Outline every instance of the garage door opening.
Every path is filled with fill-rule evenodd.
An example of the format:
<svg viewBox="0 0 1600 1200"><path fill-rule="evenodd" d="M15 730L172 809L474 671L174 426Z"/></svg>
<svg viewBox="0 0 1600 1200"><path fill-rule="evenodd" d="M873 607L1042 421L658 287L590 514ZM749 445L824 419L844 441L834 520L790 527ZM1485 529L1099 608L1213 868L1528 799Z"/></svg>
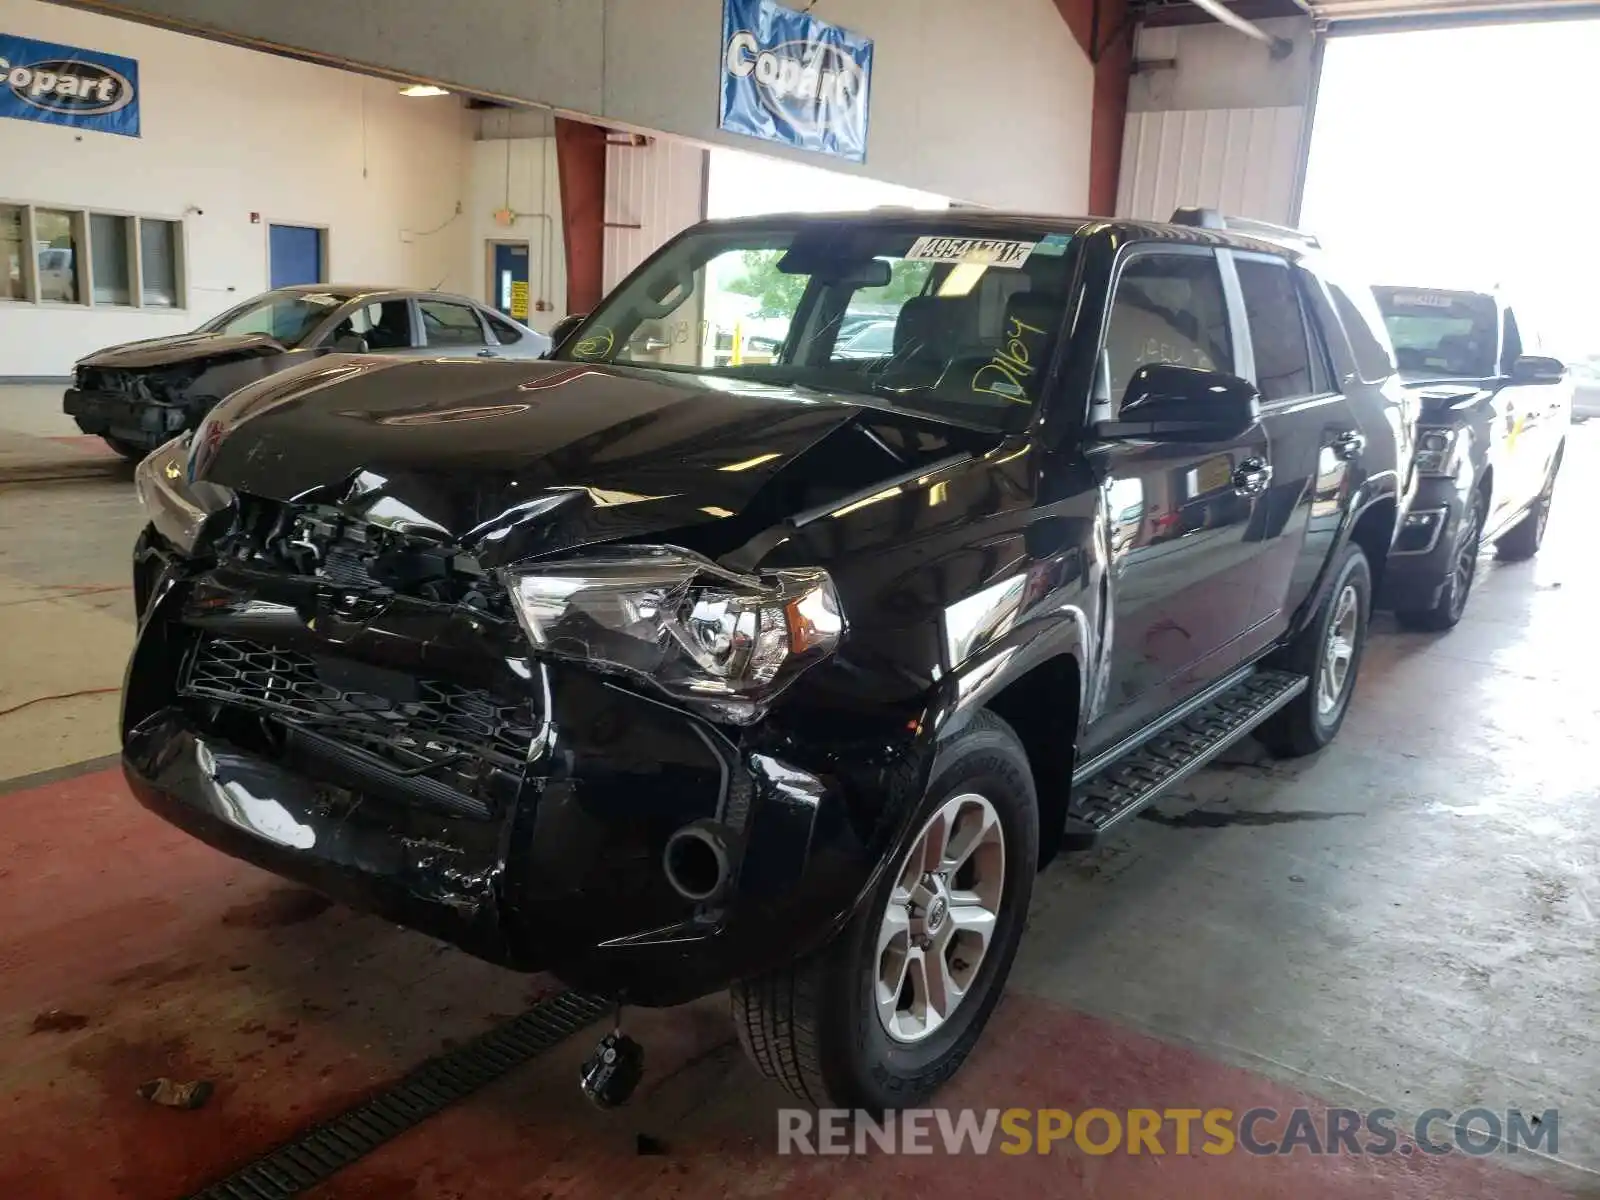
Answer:
<svg viewBox="0 0 1600 1200"><path fill-rule="evenodd" d="M1582 115L1593 106L1592 65L1600 51L1600 21L1552 22L1331 37L1326 44L1300 223L1374 282L1478 290L1502 288L1538 321L1550 345L1576 367L1600 351L1600 242L1576 224L1591 206L1594 169Z"/></svg>

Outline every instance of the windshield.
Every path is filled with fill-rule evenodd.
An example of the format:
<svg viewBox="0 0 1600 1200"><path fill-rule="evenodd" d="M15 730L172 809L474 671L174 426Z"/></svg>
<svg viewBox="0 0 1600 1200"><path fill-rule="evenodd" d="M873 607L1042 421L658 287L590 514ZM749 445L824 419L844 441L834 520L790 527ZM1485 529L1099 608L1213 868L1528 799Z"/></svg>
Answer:
<svg viewBox="0 0 1600 1200"><path fill-rule="evenodd" d="M1065 308L1075 229L1027 231L997 223L992 230L930 212L924 225L897 220L876 225L870 218L741 225L693 232L666 247L602 304L556 355L564 359L721 376L831 391L874 394L898 406L996 428L1016 429L1029 418Z"/></svg>
<svg viewBox="0 0 1600 1200"><path fill-rule="evenodd" d="M218 332L232 335L249 334L267 334L288 347L297 346L330 314L347 302L350 296L322 292L281 291L266 293L220 315L201 327L201 332Z"/></svg>
<svg viewBox="0 0 1600 1200"><path fill-rule="evenodd" d="M1397 367L1409 376L1483 378L1496 374L1498 334L1495 301L1487 295L1385 287L1373 288L1395 348Z"/></svg>

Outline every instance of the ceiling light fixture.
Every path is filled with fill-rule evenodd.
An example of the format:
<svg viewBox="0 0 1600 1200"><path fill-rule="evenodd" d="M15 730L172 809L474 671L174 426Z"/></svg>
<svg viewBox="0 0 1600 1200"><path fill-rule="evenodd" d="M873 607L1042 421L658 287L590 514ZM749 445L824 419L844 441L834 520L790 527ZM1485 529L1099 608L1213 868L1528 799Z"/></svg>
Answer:
<svg viewBox="0 0 1600 1200"><path fill-rule="evenodd" d="M422 84L415 84L400 89L400 94L409 97L421 97L446 96L450 94L446 89L432 85Z"/></svg>

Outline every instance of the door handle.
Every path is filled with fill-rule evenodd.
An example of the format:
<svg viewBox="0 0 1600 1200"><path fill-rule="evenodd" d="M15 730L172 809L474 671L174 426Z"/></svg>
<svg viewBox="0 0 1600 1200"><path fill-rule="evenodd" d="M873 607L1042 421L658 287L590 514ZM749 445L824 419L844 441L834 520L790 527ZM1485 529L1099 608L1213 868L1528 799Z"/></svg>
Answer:
<svg viewBox="0 0 1600 1200"><path fill-rule="evenodd" d="M1242 496L1257 495L1265 492L1272 476L1272 467L1261 457L1251 457L1242 461L1233 473L1231 477L1235 493Z"/></svg>
<svg viewBox="0 0 1600 1200"><path fill-rule="evenodd" d="M487 358L495 358L499 356L493 349L487 348L478 351L476 357Z"/></svg>
<svg viewBox="0 0 1600 1200"><path fill-rule="evenodd" d="M1358 458L1364 450L1366 443L1365 435L1356 430L1342 432L1333 439L1332 448L1338 458L1348 461Z"/></svg>

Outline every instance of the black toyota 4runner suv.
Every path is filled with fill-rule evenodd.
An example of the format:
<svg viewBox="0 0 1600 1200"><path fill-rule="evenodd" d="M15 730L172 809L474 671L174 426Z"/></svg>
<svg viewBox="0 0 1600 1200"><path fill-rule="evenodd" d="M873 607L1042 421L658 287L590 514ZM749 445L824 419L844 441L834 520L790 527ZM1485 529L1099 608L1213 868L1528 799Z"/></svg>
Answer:
<svg viewBox="0 0 1600 1200"><path fill-rule="evenodd" d="M630 1004L666 1005L729 988L739 1036L759 1068L816 1104L870 1108L918 1103L959 1067L998 1001L1023 929L1036 868L1058 848L1105 832L1249 731L1282 755L1314 752L1338 732L1356 682L1373 594L1402 511L1412 450L1402 391L1371 290L1330 273L1312 244L1246 234L1203 212L1170 224L963 212L880 212L703 223L664 245L540 362L414 361L333 354L245 387L139 468L151 522L136 551L137 638L121 712L125 772L141 803L225 851L515 969L549 969L573 986ZM756 302L790 317L776 354L748 363L717 352L715 331ZM856 303L894 306L893 343L877 357L837 353L841 319Z"/></svg>

